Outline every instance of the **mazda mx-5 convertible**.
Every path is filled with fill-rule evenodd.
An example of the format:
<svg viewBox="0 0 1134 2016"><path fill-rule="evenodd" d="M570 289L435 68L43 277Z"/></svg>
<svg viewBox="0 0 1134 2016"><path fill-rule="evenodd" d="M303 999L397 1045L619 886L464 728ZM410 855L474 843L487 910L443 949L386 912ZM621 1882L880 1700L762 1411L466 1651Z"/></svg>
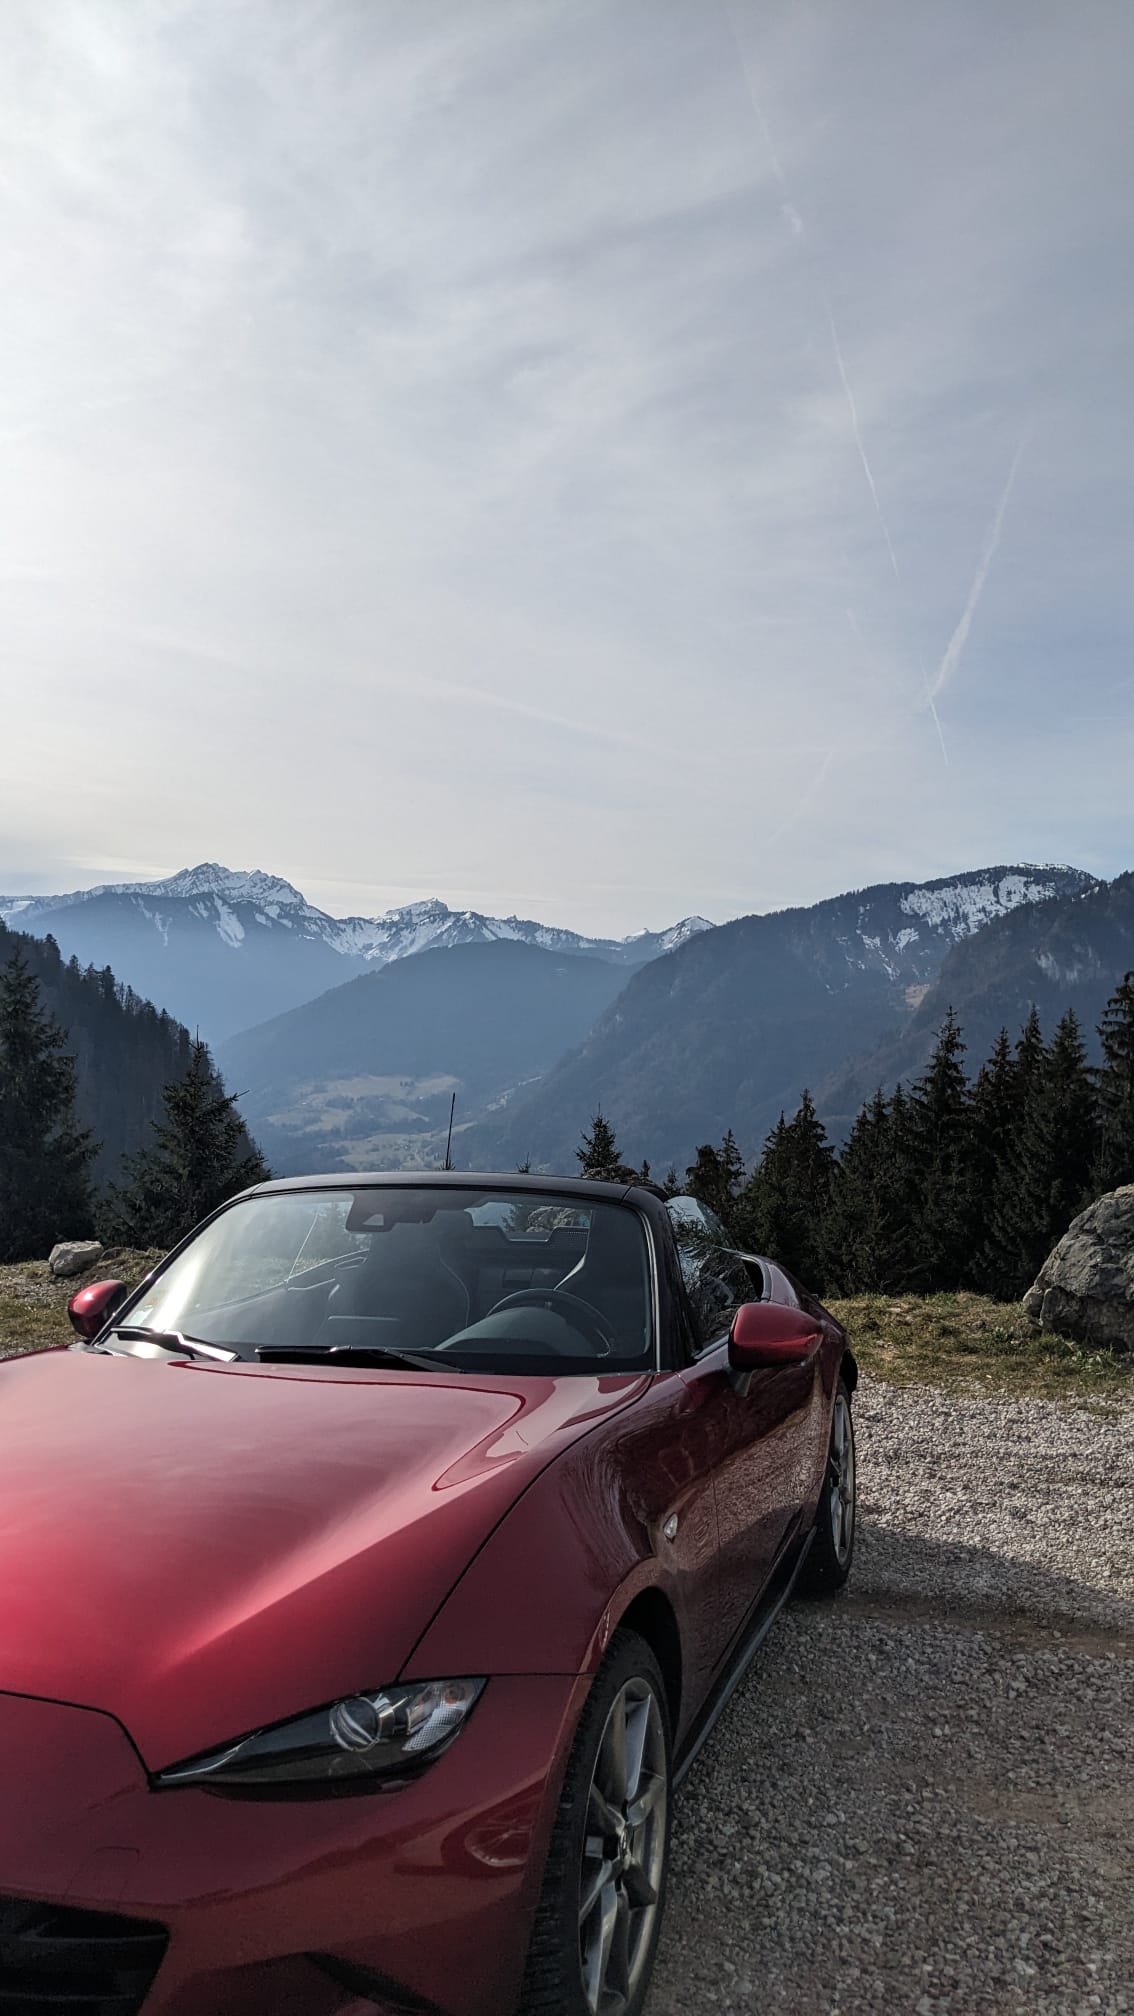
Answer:
<svg viewBox="0 0 1134 2016"><path fill-rule="evenodd" d="M846 1580L854 1539L853 1358L833 1317L771 1261L731 1251L702 1207L640 1185L452 1175L309 1178L264 1184L220 1209L133 1291L102 1281L73 1298L74 1344L0 1362L0 2016L507 2016L639 2016L664 1906L672 1794L792 1584L830 1592Z"/></svg>

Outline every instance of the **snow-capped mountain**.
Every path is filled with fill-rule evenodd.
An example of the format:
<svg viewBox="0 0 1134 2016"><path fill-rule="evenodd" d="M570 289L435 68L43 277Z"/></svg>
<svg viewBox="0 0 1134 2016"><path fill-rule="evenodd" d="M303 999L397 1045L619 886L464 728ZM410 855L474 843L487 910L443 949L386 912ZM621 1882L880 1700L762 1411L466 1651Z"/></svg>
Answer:
<svg viewBox="0 0 1134 2016"><path fill-rule="evenodd" d="M782 1108L792 1112L805 1085L814 1090L850 1059L874 1048L907 1026L953 949L1018 913L1022 937L1042 931L1044 908L1059 898L1073 900L1096 885L1078 869L1008 864L933 881L879 885L800 908L742 918L702 935L636 973L577 1048L500 1116L485 1117L467 1143L472 1167L507 1167L530 1155L535 1167L569 1168L581 1127L600 1103L628 1160L686 1166L700 1141L717 1140L732 1126L747 1156L757 1149Z"/></svg>
<svg viewBox="0 0 1134 2016"><path fill-rule="evenodd" d="M518 941L566 955L588 955L631 969L712 928L705 919L689 918L663 932L643 932L624 940L601 939L515 917L498 919L472 911L454 911L438 899L404 906L375 918L337 918L311 904L291 883L260 870L241 871L205 862L158 881L109 884L66 894L0 899L0 919L21 930L55 937L66 957L104 967L214 1041L299 1005L354 975L427 950L498 940Z"/></svg>

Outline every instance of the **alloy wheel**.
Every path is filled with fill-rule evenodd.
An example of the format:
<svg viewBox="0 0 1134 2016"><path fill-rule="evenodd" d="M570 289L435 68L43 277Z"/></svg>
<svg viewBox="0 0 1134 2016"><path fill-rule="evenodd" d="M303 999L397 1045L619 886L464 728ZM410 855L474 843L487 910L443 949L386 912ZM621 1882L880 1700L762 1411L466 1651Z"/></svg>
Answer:
<svg viewBox="0 0 1134 2016"><path fill-rule="evenodd" d="M602 1734L589 1791L579 1887L579 1956L584 1994L591 2016L620 2016L630 2005L649 1957L659 1908L665 1853L669 1771L661 1708L649 1679L635 1676L620 1689L611 1706Z"/></svg>
<svg viewBox="0 0 1134 2016"><path fill-rule="evenodd" d="M849 1560L854 1538L856 1477L854 1440L849 1402L841 1389L836 1396L832 1422L831 1442L828 1463L828 1497L833 1550L840 1568L844 1568Z"/></svg>

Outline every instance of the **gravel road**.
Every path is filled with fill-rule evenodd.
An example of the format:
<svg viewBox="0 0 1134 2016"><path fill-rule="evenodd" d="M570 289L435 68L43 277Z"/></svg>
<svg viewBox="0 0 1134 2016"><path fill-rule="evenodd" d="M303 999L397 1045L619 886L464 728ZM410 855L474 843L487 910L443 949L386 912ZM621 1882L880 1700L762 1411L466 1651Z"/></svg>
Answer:
<svg viewBox="0 0 1134 2016"><path fill-rule="evenodd" d="M678 1796L669 1905L648 2016L760 2011L783 2016L982 2016L1111 2016L1134 2011L1134 1408L1095 1413L1043 1401L972 1399L872 1385L856 1401L860 1464L859 1551L848 1592L831 1604L795 1604L784 1614Z"/></svg>

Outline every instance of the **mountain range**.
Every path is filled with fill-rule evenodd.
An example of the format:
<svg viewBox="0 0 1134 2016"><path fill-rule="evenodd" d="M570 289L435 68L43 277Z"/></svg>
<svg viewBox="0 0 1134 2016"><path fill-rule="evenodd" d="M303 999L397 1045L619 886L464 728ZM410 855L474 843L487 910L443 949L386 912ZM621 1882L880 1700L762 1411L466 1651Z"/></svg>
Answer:
<svg viewBox="0 0 1134 2016"><path fill-rule="evenodd" d="M806 1085L837 1140L870 1093L921 1071L948 1006L959 1012L974 1071L1004 1024L1014 1036L1035 1004L1049 1033L1067 1007L1075 1007L1089 1041L1109 993L1134 962L1134 874L1101 883L1080 869L1006 864L930 881L894 882L714 927L701 919L627 940L601 940L528 922L420 903L376 919L331 919L279 878L206 866L157 883L0 904L0 910L122 976L166 1001L175 982L188 1020L213 1036L226 1078L276 1171L436 1165L444 1153L451 1098L458 1097L452 1159L461 1167L571 1169L581 1130L599 1107L615 1126L624 1157L683 1169L699 1144L732 1129L750 1159L782 1110L793 1111ZM249 1027L238 1026L264 1001L273 1011Z"/></svg>
<svg viewBox="0 0 1134 2016"><path fill-rule="evenodd" d="M705 934L636 973L578 1046L531 1089L474 1125L459 1143L469 1166L508 1167L525 1158L556 1168L569 1168L582 1126L599 1105L613 1124L626 1159L684 1168L699 1141L718 1139L731 1126L746 1156L755 1152L782 1110L794 1111L804 1085L815 1090L841 1070L907 1034L953 950L969 949L978 972L984 939L1020 913L1020 942L1029 943L1049 910L1072 906L1093 886L1090 876L1075 868L1000 866L924 883L893 883L856 891L807 907L742 918ZM920 1018L902 1056L902 1069L917 1068L930 1048L933 1010ZM826 1116L842 1119L838 1104Z"/></svg>
<svg viewBox="0 0 1134 2016"><path fill-rule="evenodd" d="M1002 1026L1015 1038L1034 1006L1047 1036L1068 1008L1076 1013L1091 1061L1098 1059L1097 1023L1116 984L1134 965L1134 873L1126 873L1109 882L1096 882L1042 906L1026 905L992 921L973 938L959 942L946 956L937 979L917 1005L906 1027L890 1033L877 1047L847 1061L816 1087L817 1099L830 1125L840 1132L876 1088L909 1079L925 1065L936 1030L951 1007L963 1028L970 1074L986 1059Z"/></svg>
<svg viewBox="0 0 1134 2016"><path fill-rule="evenodd" d="M259 871L234 871L216 863L204 863L159 881L100 885L84 891L33 897L0 897L0 920L23 932L54 937L65 957L112 968L118 979L200 1031L213 1044L313 998L353 976L417 954L474 943L519 942L562 956L596 958L625 971L645 963L712 928L706 919L690 917L661 932L643 931L624 939L602 939L516 917L499 919L473 911L455 911L439 900L411 904L375 917L334 917L313 905L287 880Z"/></svg>

